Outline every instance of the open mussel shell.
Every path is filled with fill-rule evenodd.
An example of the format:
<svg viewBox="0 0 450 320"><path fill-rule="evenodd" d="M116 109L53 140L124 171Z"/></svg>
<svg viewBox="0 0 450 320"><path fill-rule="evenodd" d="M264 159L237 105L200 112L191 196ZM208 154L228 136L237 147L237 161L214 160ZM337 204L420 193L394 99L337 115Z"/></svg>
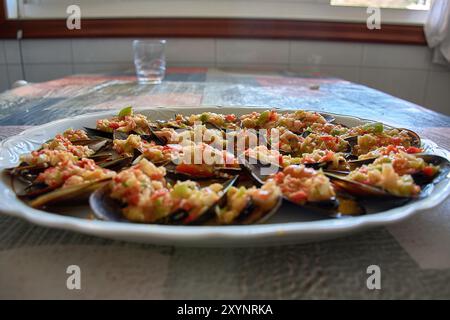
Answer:
<svg viewBox="0 0 450 320"><path fill-rule="evenodd" d="M39 174L40 173L44 171L49 167L45 166L39 166L29 165L26 163L22 163L18 166L13 168L9 168L5 170L6 173L14 178L16 178L23 182L30 183L34 181Z"/></svg>
<svg viewBox="0 0 450 320"><path fill-rule="evenodd" d="M114 130L113 135L113 140L126 140L129 136L131 134L135 134L131 132L129 133L125 132L116 130Z"/></svg>
<svg viewBox="0 0 450 320"><path fill-rule="evenodd" d="M113 138L113 133L100 130L99 130L95 128L84 127L83 129L84 129L89 137L93 138L97 138L99 137L111 139Z"/></svg>
<svg viewBox="0 0 450 320"><path fill-rule="evenodd" d="M379 157L371 157L373 158L360 159L354 160L350 160L348 161L350 168L351 169L353 170L362 166L363 165L367 165L372 163Z"/></svg>
<svg viewBox="0 0 450 320"><path fill-rule="evenodd" d="M339 201L334 197L327 200L311 202L306 202L302 204L297 203L291 200L283 194L284 201L300 208L304 211L324 218L338 218L342 215L338 212L339 205Z"/></svg>
<svg viewBox="0 0 450 320"><path fill-rule="evenodd" d="M216 212L216 206L220 206L224 204L227 196L227 192L231 186L235 184L239 177L237 175L223 183L223 188L219 198L214 204L207 208L204 208L204 210L194 218L191 217L188 212L181 210L176 211L168 217L164 219L163 223L175 224L194 225L202 225L215 218Z"/></svg>
<svg viewBox="0 0 450 320"><path fill-rule="evenodd" d="M264 184L270 175L278 172L284 169L280 166L273 163L263 163L257 159L240 156L239 161L244 169L252 178L256 183L260 185Z"/></svg>
<svg viewBox="0 0 450 320"><path fill-rule="evenodd" d="M103 187L98 189L92 193L89 199L89 203L95 217L100 220L118 222L134 222L128 220L123 216L122 211L123 205L118 201L110 197L110 193L111 191L109 185L104 185ZM168 224L183 225L181 224L197 225L202 224L213 218L215 213L214 207L223 202L226 197L227 190L237 181L238 176L236 176L225 182L219 199L211 206L205 209L198 215L196 219L189 219L189 212L181 210L176 211L164 218L154 222L156 224Z"/></svg>
<svg viewBox="0 0 450 320"><path fill-rule="evenodd" d="M336 120L334 116L330 114L324 113L318 113L323 116L325 120L329 123L333 123Z"/></svg>
<svg viewBox="0 0 450 320"><path fill-rule="evenodd" d="M149 134L147 134L141 135L141 138L146 141L149 142L153 142L158 145L164 145L168 144L169 141L166 138L159 135L158 134L157 129L156 131L153 127L149 126Z"/></svg>
<svg viewBox="0 0 450 320"><path fill-rule="evenodd" d="M93 213L95 217L99 220L117 222L131 222L126 219L122 214L122 204L118 201L114 199L110 196L111 191L109 185L106 184L92 193L89 198L89 203Z"/></svg>
<svg viewBox="0 0 450 320"><path fill-rule="evenodd" d="M420 148L422 144L420 136L415 132L409 129L403 128L398 128L398 130L402 131L406 131L411 139L411 146L415 147Z"/></svg>
<svg viewBox="0 0 450 320"><path fill-rule="evenodd" d="M352 195L359 196L364 196L387 197L392 197L394 196L385 191L379 188L368 185L358 182L347 179L345 177L334 174L329 172L325 172L325 175L332 180L333 184L344 190Z"/></svg>
<svg viewBox="0 0 450 320"><path fill-rule="evenodd" d="M80 201L84 195L89 195L93 191L103 186L108 180L98 180L96 181L89 181L81 184L63 188L59 188L47 193L40 196L29 202L31 206L35 208L39 208L47 205L65 202L76 199L76 201Z"/></svg>
<svg viewBox="0 0 450 320"><path fill-rule="evenodd" d="M250 200L248 204L240 214L233 222L232 224L240 224L245 225L259 223L264 223L269 219L278 211L282 204L284 198L279 197L275 203L275 205L267 210L258 206L257 206Z"/></svg>
<svg viewBox="0 0 450 320"><path fill-rule="evenodd" d="M183 129L188 128L188 125L184 123L178 123L177 121L171 120L156 120L156 125L157 123L158 128L166 128L179 129Z"/></svg>
<svg viewBox="0 0 450 320"><path fill-rule="evenodd" d="M449 177L450 171L450 161L446 158L439 156L431 154L417 154L416 156L421 158L428 164L434 165L439 167L439 170L436 175L432 176L427 176L422 172L411 174L416 184L423 185L431 183L436 184L443 180L445 178Z"/></svg>
<svg viewBox="0 0 450 320"><path fill-rule="evenodd" d="M338 175L328 172L324 172L327 177L331 179L334 185L348 193L355 196L360 197L390 198L392 199L396 198L411 199L406 197L401 197L390 193L378 187L372 186L355 181L350 180L342 176Z"/></svg>
<svg viewBox="0 0 450 320"><path fill-rule="evenodd" d="M422 159L428 164L434 165L439 167L439 171L436 175L432 176L425 175L423 172L412 173L411 175L417 185L425 185L429 183L433 183L435 184L439 182L444 178L450 173L450 161L443 157L437 155L431 154L418 153L413 155ZM367 164L373 163L377 158L377 157L370 158L361 160L353 160L348 162L352 170Z"/></svg>
<svg viewBox="0 0 450 320"><path fill-rule="evenodd" d="M308 202L304 204L299 204L291 200L283 195L282 198L287 202L293 204L291 205L299 206L306 210L306 211L327 217L339 217L337 210L339 203L336 198L332 198L328 200L315 202ZM250 162L247 158L241 157L240 160L243 166L257 184L263 185L268 178L270 176L262 173L264 168L270 171L273 169L282 170L282 168L274 164L268 164L266 165L259 162L255 164Z"/></svg>
<svg viewBox="0 0 450 320"><path fill-rule="evenodd" d="M171 161L161 164L165 167L168 177L172 179L185 180L187 179L192 180L201 180L218 178L223 179L229 179L233 177L241 171L241 167L236 167L214 166L212 174L201 174L197 175L184 172L177 171L177 165Z"/></svg>
<svg viewBox="0 0 450 320"><path fill-rule="evenodd" d="M21 191L16 191L16 195L20 198L28 199L32 199L44 194L45 194L54 190L54 189L48 186L47 184L43 183L32 183L28 185Z"/></svg>
<svg viewBox="0 0 450 320"><path fill-rule="evenodd" d="M115 171L119 171L132 165L134 157L121 157L119 158L113 159L99 163L98 164L100 167Z"/></svg>

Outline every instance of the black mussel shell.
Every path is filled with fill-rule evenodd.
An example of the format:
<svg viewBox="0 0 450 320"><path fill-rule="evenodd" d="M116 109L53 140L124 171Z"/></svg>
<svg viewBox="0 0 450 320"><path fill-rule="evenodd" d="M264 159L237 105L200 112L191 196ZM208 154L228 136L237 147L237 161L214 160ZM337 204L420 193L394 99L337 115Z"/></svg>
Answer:
<svg viewBox="0 0 450 320"><path fill-rule="evenodd" d="M132 157L122 157L115 159L111 160L102 162L98 164L100 167L115 171L119 171L123 169L131 166L134 158Z"/></svg>
<svg viewBox="0 0 450 320"><path fill-rule="evenodd" d="M283 198L279 197L276 202L274 206L267 211L263 211L263 208L256 206L251 199L247 205L241 213L235 220L232 224L243 224L245 225L259 223L264 223L269 219L278 211L282 204Z"/></svg>
<svg viewBox="0 0 450 320"><path fill-rule="evenodd" d="M351 195L359 197L364 197L387 198L393 199L396 198L405 198L412 199L409 197L401 197L390 193L378 187L372 186L355 181L350 180L342 176L338 175L328 172L324 172L326 176L332 180L333 184Z"/></svg>
<svg viewBox="0 0 450 320"><path fill-rule="evenodd" d="M428 176L421 172L411 174L416 184L422 186L432 182L435 184L439 182L449 174L450 170L450 161L443 157L431 154L416 153L415 156L424 160L428 164L434 165L439 167L439 172L434 176ZM352 170L367 164L373 163L378 157L368 158L368 159L348 161Z"/></svg>
<svg viewBox="0 0 450 320"><path fill-rule="evenodd" d="M283 199L287 202L299 207L312 214L326 218L338 218L341 216L338 210L339 205L339 201L334 197L328 200L312 202L306 202L303 204L299 204L291 200L287 197L283 195Z"/></svg>
<svg viewBox="0 0 450 320"><path fill-rule="evenodd" d="M131 134L135 134L133 133L129 133L121 131L115 130L113 133L113 140L126 140L129 136Z"/></svg>
<svg viewBox="0 0 450 320"><path fill-rule="evenodd" d="M122 214L122 209L124 206L118 201L110 197L110 189L108 185L106 185L92 193L89 199L89 203L95 217L100 220L119 222L133 222L126 219ZM226 194L227 190L237 181L238 176L236 176L224 183L223 193L218 201L214 205L207 209L195 220L191 221L188 223L184 222L189 218L189 213L181 210L175 212L164 218L154 222L154 224L173 224L177 225L186 224L190 224L194 225L201 224L212 218L214 211L213 209L217 203L221 202Z"/></svg>
<svg viewBox="0 0 450 320"><path fill-rule="evenodd" d="M42 195L50 192L54 190L54 188L48 186L47 184L43 183L32 183L28 185L20 192L16 192L16 195L20 198L28 199L32 199Z"/></svg>
<svg viewBox="0 0 450 320"><path fill-rule="evenodd" d="M108 185L106 185L98 189L90 195L89 202L90 206L95 217L99 220L117 222L131 222L123 217L122 212L122 204L118 201L110 197L110 193L111 191Z"/></svg>
<svg viewBox="0 0 450 320"><path fill-rule="evenodd" d="M154 129L150 125L149 128L149 134L141 135L141 138L146 141L155 143L158 145L165 145L169 142L168 141L166 138L162 137L160 137Z"/></svg>
<svg viewBox="0 0 450 320"><path fill-rule="evenodd" d="M415 132L409 129L403 128L398 128L398 130L402 131L406 131L411 138L411 145L414 147L420 148L421 146L422 145L420 136Z"/></svg>
<svg viewBox="0 0 450 320"><path fill-rule="evenodd" d="M423 172L415 173L411 175L413 178L416 184L421 185L425 185L431 183L435 184L439 183L443 179L449 176L450 170L450 161L443 157L435 155L429 154L417 154L416 156L421 158L428 164L434 165L439 167L439 171L436 175L432 176L426 176Z"/></svg>
<svg viewBox="0 0 450 320"><path fill-rule="evenodd" d="M253 179L258 185L262 185L267 180L270 175L266 175L261 172L265 169L272 171L272 169L277 172L270 172L273 174L284 169L280 166L273 163L269 163L265 164L258 160L253 158L251 159L247 157L241 156L238 159L242 166L245 171L250 174Z"/></svg>
<svg viewBox="0 0 450 320"><path fill-rule="evenodd" d="M93 138L100 137L111 139L113 139L113 133L111 132L107 132L93 128L84 127L84 129L89 137Z"/></svg>
<svg viewBox="0 0 450 320"><path fill-rule="evenodd" d="M34 199L30 202L30 206L37 208L43 207L50 204L60 203L76 199L78 201L85 195L89 194L93 191L101 187L105 184L107 180L98 180L96 181L92 181L86 182L81 184L63 188L59 188L47 193L40 196Z"/></svg>
<svg viewBox="0 0 450 320"><path fill-rule="evenodd" d="M336 120L334 116L330 114L324 113L319 113L320 115L324 117L324 118L328 123L332 123Z"/></svg>
<svg viewBox="0 0 450 320"><path fill-rule="evenodd" d="M215 218L215 209L217 205L222 205L226 199L228 189L235 184L239 177L235 176L223 183L223 187L220 197L211 207L207 208L193 220L189 215L190 214L181 210L174 213L168 217L170 222L171 223L176 224L195 225L199 225L204 224L211 220Z"/></svg>

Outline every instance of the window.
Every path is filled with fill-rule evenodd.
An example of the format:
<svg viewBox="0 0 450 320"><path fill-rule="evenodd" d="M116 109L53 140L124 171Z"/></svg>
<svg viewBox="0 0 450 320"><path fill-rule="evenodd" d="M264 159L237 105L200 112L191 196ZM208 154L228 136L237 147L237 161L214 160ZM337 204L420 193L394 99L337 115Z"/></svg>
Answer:
<svg viewBox="0 0 450 320"><path fill-rule="evenodd" d="M258 19L278 19L355 22L365 22L367 18L366 7L375 3L382 6L382 23L389 24L423 24L426 20L428 10L399 10L394 8L427 9L431 0L294 0L79 0L75 2L80 6L83 18L141 18L145 17L156 18L172 17L177 18L235 18ZM62 19L66 17L66 7L74 3L73 0L6 0L9 19Z"/></svg>
<svg viewBox="0 0 450 320"><path fill-rule="evenodd" d="M331 5L340 6L346 6L369 7L374 7L387 8L398 9L421 10L429 10L430 8L431 0L371 0L331 0Z"/></svg>

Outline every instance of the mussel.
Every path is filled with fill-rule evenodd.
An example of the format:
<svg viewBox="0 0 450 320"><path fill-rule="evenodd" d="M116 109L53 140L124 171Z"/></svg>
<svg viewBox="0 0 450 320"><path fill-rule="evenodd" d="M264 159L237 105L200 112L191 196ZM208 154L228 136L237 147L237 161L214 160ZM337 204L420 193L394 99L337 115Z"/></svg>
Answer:
<svg viewBox="0 0 450 320"><path fill-rule="evenodd" d="M220 203L223 203L223 200L226 196L227 191L237 180L239 176L236 176L223 183L223 187L219 194L219 198L211 206L203 208L203 209L197 212L195 216L189 214L190 212L182 209L178 209L172 212L165 217L151 223L164 224L184 224L189 225L202 224L214 218L215 212L215 206ZM96 218L100 220L117 222L122 221L133 222L126 219L123 215L122 210L125 206L110 196L111 190L109 185L105 185L104 187L91 194L89 201L92 210Z"/></svg>
<svg viewBox="0 0 450 320"><path fill-rule="evenodd" d="M241 167L233 166L214 165L198 164L176 164L173 161L167 162L163 165L166 169L167 175L173 178L177 178L180 180L187 180L185 179L196 180L210 179L217 178L228 179L237 174L241 171Z"/></svg>
<svg viewBox="0 0 450 320"><path fill-rule="evenodd" d="M266 221L276 213L282 204L282 198L281 193L274 181L269 181L260 188L252 187L248 189L242 186L238 188L233 187L228 190L225 205L217 205L215 209L216 216L213 224L239 224L237 225L247 224L262 223Z"/></svg>
<svg viewBox="0 0 450 320"><path fill-rule="evenodd" d="M450 161L443 157L432 154L417 153L413 155L418 158L423 159L426 164L438 167L439 171L434 174L426 174L423 170L419 170L415 172L410 173L414 180L416 184L421 185L425 185L432 182L435 184L437 183L447 176L450 171ZM359 167L373 163L373 162L380 157L372 157L367 159L353 160L349 161L350 169L354 170Z"/></svg>
<svg viewBox="0 0 450 320"><path fill-rule="evenodd" d="M333 196L326 200L316 201L308 201L300 203L292 199L285 194L283 194L283 198L285 201L300 207L305 210L321 216L335 218L340 217L340 213L338 212L339 202L336 197ZM254 181L260 185L266 183L267 179L277 172L283 170L283 168L277 164L271 163L265 164L255 160L251 161L247 158L241 156L240 160L246 170L254 180Z"/></svg>
<svg viewBox="0 0 450 320"><path fill-rule="evenodd" d="M89 195L93 191L101 187L106 184L109 179L89 181L79 184L67 187L62 187L49 192L42 195L30 201L30 206L35 208L39 208L47 205L52 204L64 202L76 199L77 202L84 196Z"/></svg>
<svg viewBox="0 0 450 320"><path fill-rule="evenodd" d="M375 201L382 205L382 201L379 199L385 199L387 203L405 203L411 200L423 198L429 195L433 189L433 185L430 184L420 188L418 194L403 195L395 194L380 187L367 184L352 180L346 176L338 175L329 172L325 172L325 175L328 176L333 183L338 189L356 197L361 201Z"/></svg>

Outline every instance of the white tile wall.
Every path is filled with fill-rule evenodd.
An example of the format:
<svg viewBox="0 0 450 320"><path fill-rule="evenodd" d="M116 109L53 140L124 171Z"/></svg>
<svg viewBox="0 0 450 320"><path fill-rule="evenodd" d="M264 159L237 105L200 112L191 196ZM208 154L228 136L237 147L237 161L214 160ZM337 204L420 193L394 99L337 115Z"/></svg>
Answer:
<svg viewBox="0 0 450 320"><path fill-rule="evenodd" d="M9 65L11 63L16 64L20 64L21 60L18 41L14 40L4 40L4 47L6 60Z"/></svg>
<svg viewBox="0 0 450 320"><path fill-rule="evenodd" d="M362 62L363 65L369 67L384 67L415 69L429 69L431 58L431 54L427 47L423 46L399 45L373 44L365 44Z"/></svg>
<svg viewBox="0 0 450 320"><path fill-rule="evenodd" d="M171 39L167 41L166 50L166 58L168 63L204 64L215 64L216 48L216 42L212 39Z"/></svg>
<svg viewBox="0 0 450 320"><path fill-rule="evenodd" d="M0 39L0 65L6 64L7 63L6 60L6 56L4 46L4 41L1 41Z"/></svg>
<svg viewBox="0 0 450 320"><path fill-rule="evenodd" d="M267 70L288 70L298 72L335 76L347 80L364 84L416 103L450 115L450 68L431 64L431 51L425 46L374 44L316 41L249 40L235 39L168 39L166 57L169 66L246 67L263 68ZM54 40L22 40L22 51L25 75L27 81L43 81L74 73L114 72L133 68L132 39L56 39ZM19 43L15 40L0 40L0 90L10 87L13 82L22 78L21 62Z"/></svg>
<svg viewBox="0 0 450 320"><path fill-rule="evenodd" d="M73 57L73 63L117 62L133 62L132 40L126 39L77 39L72 41Z"/></svg>
<svg viewBox="0 0 450 320"><path fill-rule="evenodd" d="M9 87L9 80L7 70L7 66L5 65L0 65L0 91L3 91L8 89Z"/></svg>
<svg viewBox="0 0 450 320"><path fill-rule="evenodd" d="M290 63L294 66L299 64L302 65L320 65L343 66L360 66L361 64L363 49L363 44L357 43L331 42L313 41L292 41L290 48Z"/></svg>
<svg viewBox="0 0 450 320"><path fill-rule="evenodd" d="M9 84L11 87L13 83L18 80L22 80L24 79L22 67L20 64L8 64L7 67L8 76L9 80Z"/></svg>
<svg viewBox="0 0 450 320"><path fill-rule="evenodd" d="M72 45L70 40L24 40L22 43L22 48L23 62L26 64L46 64L65 63L72 64Z"/></svg>
<svg viewBox="0 0 450 320"><path fill-rule="evenodd" d="M428 77L427 88L424 103L424 105L430 108L443 113L450 114L450 71L444 72L439 72L431 71Z"/></svg>
<svg viewBox="0 0 450 320"><path fill-rule="evenodd" d="M383 68L375 68L363 67L361 70L360 82L371 87L387 92L391 94L418 104L422 104L425 94L426 86L426 82L428 74L428 70L405 69Z"/></svg>
<svg viewBox="0 0 450 320"><path fill-rule="evenodd" d="M26 78L27 81L34 82L46 81L55 79L69 75L73 73L72 68L72 64L47 64L41 63L43 64L25 64L24 66Z"/></svg>
<svg viewBox="0 0 450 320"><path fill-rule="evenodd" d="M216 40L216 57L218 66L229 64L227 63L240 63L261 64L265 63L272 64L287 64L289 61L289 42L276 40L272 41L262 40Z"/></svg>

